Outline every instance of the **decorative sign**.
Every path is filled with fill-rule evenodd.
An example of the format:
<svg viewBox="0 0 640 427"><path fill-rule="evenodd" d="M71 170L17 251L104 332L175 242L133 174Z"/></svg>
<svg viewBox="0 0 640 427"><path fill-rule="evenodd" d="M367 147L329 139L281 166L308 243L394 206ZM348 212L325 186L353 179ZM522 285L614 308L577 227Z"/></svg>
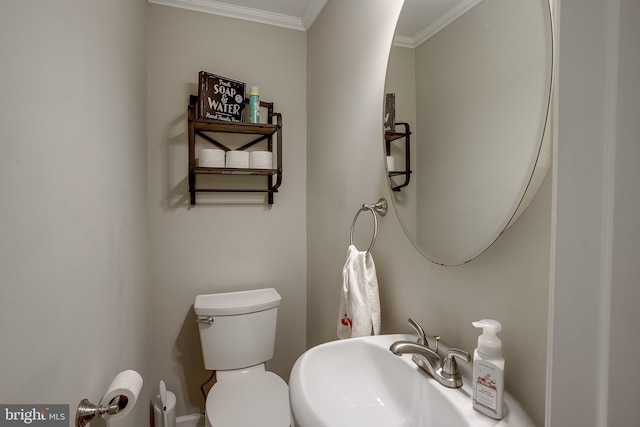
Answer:
<svg viewBox="0 0 640 427"><path fill-rule="evenodd" d="M234 122L239 122L243 121L243 112L245 105L244 101L245 89L245 83L230 79L203 71L199 72L199 112L198 117L203 118Z"/></svg>
<svg viewBox="0 0 640 427"><path fill-rule="evenodd" d="M384 128L385 131L390 131L395 132L395 93L387 93L385 99L385 105Z"/></svg>

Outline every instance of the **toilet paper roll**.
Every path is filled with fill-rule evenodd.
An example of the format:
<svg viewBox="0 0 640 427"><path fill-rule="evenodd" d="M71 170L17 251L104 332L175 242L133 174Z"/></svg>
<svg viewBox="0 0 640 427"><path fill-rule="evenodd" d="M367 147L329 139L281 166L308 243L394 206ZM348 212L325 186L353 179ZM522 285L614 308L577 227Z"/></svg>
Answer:
<svg viewBox="0 0 640 427"><path fill-rule="evenodd" d="M395 160L393 156L386 156L387 169L389 172L394 171L395 171Z"/></svg>
<svg viewBox="0 0 640 427"><path fill-rule="evenodd" d="M256 169L272 169L273 160L273 156L272 152L268 151L251 151L249 159L249 167Z"/></svg>
<svg viewBox="0 0 640 427"><path fill-rule="evenodd" d="M238 151L228 151L226 154L226 168L249 168L249 152L240 150Z"/></svg>
<svg viewBox="0 0 640 427"><path fill-rule="evenodd" d="M199 156L199 166L204 167L216 167L225 168L225 151L220 149L201 149Z"/></svg>
<svg viewBox="0 0 640 427"><path fill-rule="evenodd" d="M117 396L122 396L120 400L120 409L118 413L110 417L114 420L125 417L134 407L143 385L143 380L139 373L133 370L127 370L119 373L114 379L110 385L100 404L103 405L107 405Z"/></svg>

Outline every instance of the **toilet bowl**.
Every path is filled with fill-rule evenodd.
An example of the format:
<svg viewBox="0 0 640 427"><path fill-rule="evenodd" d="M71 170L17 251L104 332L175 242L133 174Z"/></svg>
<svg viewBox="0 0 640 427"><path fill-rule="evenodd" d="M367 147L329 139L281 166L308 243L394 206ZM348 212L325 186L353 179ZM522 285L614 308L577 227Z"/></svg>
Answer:
<svg viewBox="0 0 640 427"><path fill-rule="evenodd" d="M230 427L249 426L272 427L287 427L291 425L291 419L289 403L288 387L284 380L272 372L265 371L252 373L237 374L218 381L211 390L207 398L205 411L207 427Z"/></svg>
<svg viewBox="0 0 640 427"><path fill-rule="evenodd" d="M207 395L205 409L205 427L240 427L249 426L272 427L288 427L293 425L289 403L289 389L285 381L274 373L266 370L265 363L273 357L277 312L281 298L274 288L249 291L202 295L197 296L194 304L200 335L205 369L216 371L216 382Z"/></svg>

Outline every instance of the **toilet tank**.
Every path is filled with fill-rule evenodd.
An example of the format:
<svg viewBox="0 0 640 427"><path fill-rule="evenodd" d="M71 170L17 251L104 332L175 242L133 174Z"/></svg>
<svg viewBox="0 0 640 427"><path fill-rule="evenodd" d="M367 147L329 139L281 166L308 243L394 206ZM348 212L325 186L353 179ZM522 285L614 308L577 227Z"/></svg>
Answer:
<svg viewBox="0 0 640 427"><path fill-rule="evenodd" d="M263 363L273 358L277 318L277 311L281 298L274 288L214 294L198 295L195 300L194 308L197 318L205 370L226 370L239 369Z"/></svg>

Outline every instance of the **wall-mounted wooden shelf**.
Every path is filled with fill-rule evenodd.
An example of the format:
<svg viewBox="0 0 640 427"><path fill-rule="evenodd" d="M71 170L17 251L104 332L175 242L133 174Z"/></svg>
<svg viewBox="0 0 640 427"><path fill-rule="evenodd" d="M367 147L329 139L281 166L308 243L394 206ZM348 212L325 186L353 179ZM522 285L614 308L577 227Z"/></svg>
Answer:
<svg viewBox="0 0 640 427"><path fill-rule="evenodd" d="M404 187L408 185L410 181L410 176L412 172L410 169L410 137L411 133L409 123L400 122L395 124L405 127L403 132L393 131L385 131L385 148L387 156L391 155L391 143L399 140L404 139L404 155L405 161L404 170L398 171L389 171L388 174L389 178L400 176L404 176L404 182L398 185L392 185L392 191L399 191Z"/></svg>
<svg viewBox="0 0 640 427"><path fill-rule="evenodd" d="M274 204L274 195L282 183L282 115L273 111L273 103L261 101L260 106L267 109L268 123L261 123L257 124L240 122L230 122L208 119L197 119L198 97L191 95L188 110L189 188L191 206L196 204L196 193L201 192L217 193L226 192L246 192L257 193L262 192L267 193L268 204ZM196 165L195 150L196 135L225 151L232 150L228 146L214 138L215 133L252 135L256 138L234 150L247 150L259 143L266 140L267 150L273 153L275 148L275 165L273 169L225 168L204 167ZM265 176L267 181L263 188L204 188L196 184L196 175L248 175ZM249 103L247 98L244 103Z"/></svg>

